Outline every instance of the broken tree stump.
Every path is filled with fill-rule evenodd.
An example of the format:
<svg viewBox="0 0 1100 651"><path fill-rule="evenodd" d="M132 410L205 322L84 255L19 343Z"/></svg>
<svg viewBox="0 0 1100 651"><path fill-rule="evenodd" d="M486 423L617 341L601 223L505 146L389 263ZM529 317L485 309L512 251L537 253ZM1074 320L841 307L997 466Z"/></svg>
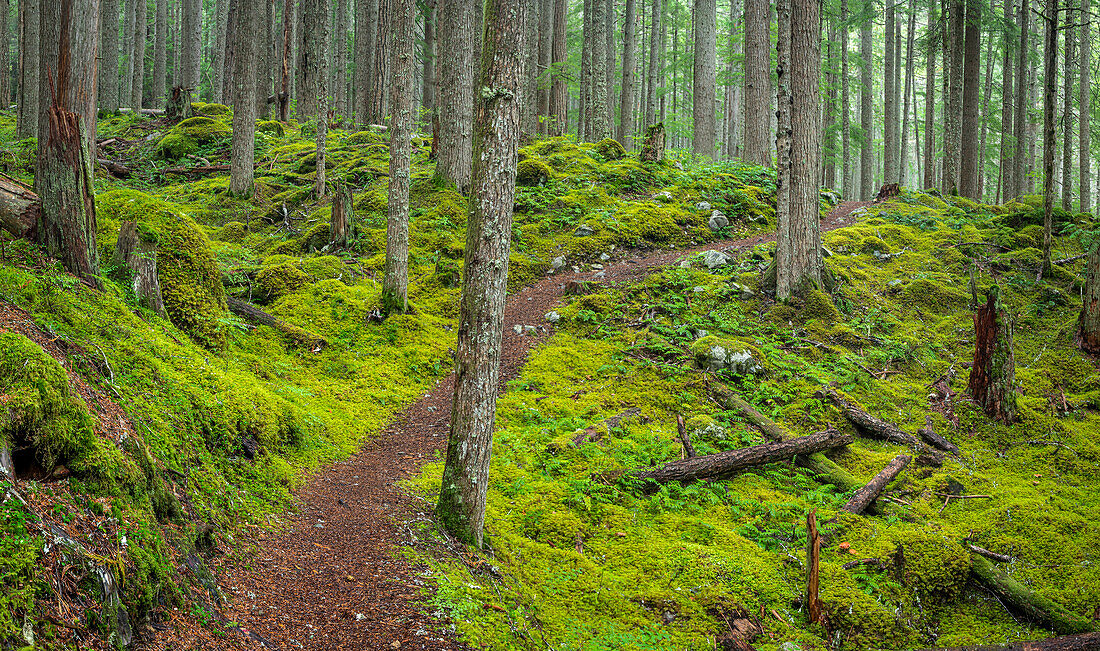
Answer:
<svg viewBox="0 0 1100 651"><path fill-rule="evenodd" d="M994 286L988 290L986 304L978 308L974 317L975 337L975 355L968 382L968 392L990 417L1008 424L1015 421L1017 412L1015 378L1015 363L1013 351L1013 330L1011 320L1000 301L998 288Z"/></svg>
<svg viewBox="0 0 1100 651"><path fill-rule="evenodd" d="M244 301L227 296L227 305L232 313L248 321L262 325L267 325L277 330L292 340L314 352L318 352L327 345L327 341L322 337L303 329L285 322Z"/></svg>
<svg viewBox="0 0 1100 651"><path fill-rule="evenodd" d="M1093 354L1100 354L1100 241L1096 241L1090 249L1085 270L1086 279L1076 334L1076 343L1083 351Z"/></svg>
<svg viewBox="0 0 1100 651"><path fill-rule="evenodd" d="M813 624L825 624L823 607L819 597L819 570L821 538L817 530L816 510L811 510L807 515L807 575L806 602L809 622Z"/></svg>
<svg viewBox="0 0 1100 651"><path fill-rule="evenodd" d="M191 89L186 89L181 86L176 86L171 91L167 100L166 111L166 115L169 119L178 120L183 120L192 117L191 96Z"/></svg>
<svg viewBox="0 0 1100 651"><path fill-rule="evenodd" d="M351 218L353 211L353 194L350 186L342 182L338 182L335 187L331 210L330 229L330 245L334 248L343 248L347 246L351 229Z"/></svg>
<svg viewBox="0 0 1100 651"><path fill-rule="evenodd" d="M1004 603L1025 615L1036 624L1049 628L1062 635L1078 634L1095 631L1097 626L1086 617L1079 615L1048 599L1035 593L1000 570L990 560L972 553L971 573L976 580L992 592Z"/></svg>
<svg viewBox="0 0 1100 651"><path fill-rule="evenodd" d="M810 454L851 444L855 437L830 429L821 432L776 443L770 443L713 454L674 461L652 470L635 470L627 474L638 479L648 479L658 483L680 482L689 483L698 480L709 480L725 478L743 469L773 462L787 460L796 455Z"/></svg>
<svg viewBox="0 0 1100 651"><path fill-rule="evenodd" d="M0 228L10 233L17 238L35 239L35 231L41 210L41 202L38 195L25 186L4 174L0 174Z"/></svg>
<svg viewBox="0 0 1100 651"><path fill-rule="evenodd" d="M854 514L860 514L871 504L875 501L884 488L908 465L912 458L908 455L899 455L863 487L859 489L856 493L841 509Z"/></svg>
<svg viewBox="0 0 1100 651"><path fill-rule="evenodd" d="M844 416L863 434L908 447L919 453L918 462L926 461L933 465L941 465L943 460L941 454L928 448L920 439L901 430L896 424L877 418L841 396L832 387L824 387L815 394L819 397L825 397L835 404Z"/></svg>
<svg viewBox="0 0 1100 651"><path fill-rule="evenodd" d="M163 317L167 317L165 309L157 271L156 241L151 235L141 230L135 222L125 221L121 223L119 235L111 262L112 267L128 269L132 274L131 287L139 303Z"/></svg>
<svg viewBox="0 0 1100 651"><path fill-rule="evenodd" d="M658 162L664 159L665 143L665 129L663 123L659 122L646 128L643 146L640 153L640 160L643 162Z"/></svg>

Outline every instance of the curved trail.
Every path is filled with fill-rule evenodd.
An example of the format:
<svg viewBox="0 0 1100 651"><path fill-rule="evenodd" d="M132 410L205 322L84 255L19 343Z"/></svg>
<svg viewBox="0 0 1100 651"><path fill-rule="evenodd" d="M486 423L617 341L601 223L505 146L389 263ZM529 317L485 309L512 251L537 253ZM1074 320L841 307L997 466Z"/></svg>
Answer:
<svg viewBox="0 0 1100 651"><path fill-rule="evenodd" d="M417 544L407 523L430 517L431 506L399 489L395 483L411 476L447 442L453 373L408 408L359 453L316 474L298 494L302 507L285 530L275 535L261 534L241 545L246 558L224 559L223 589L229 600L225 615L242 627L234 634L211 639L177 616L175 636L200 635L202 648L361 649L457 650L467 648L448 633L446 624L426 614L420 591L423 582L416 567L396 555L401 545ZM593 271L553 274L507 298L501 369L501 387L520 373L530 350L551 335L518 336L511 326L544 324L543 315L557 303L568 280L592 280ZM636 281L690 253L714 249L734 254L775 238L772 233L742 239L721 241L687 250L662 251L643 256L618 259L605 264L605 284ZM864 203L848 202L838 205L822 223L823 232L846 225L848 212ZM155 639L149 648L182 648L165 639Z"/></svg>

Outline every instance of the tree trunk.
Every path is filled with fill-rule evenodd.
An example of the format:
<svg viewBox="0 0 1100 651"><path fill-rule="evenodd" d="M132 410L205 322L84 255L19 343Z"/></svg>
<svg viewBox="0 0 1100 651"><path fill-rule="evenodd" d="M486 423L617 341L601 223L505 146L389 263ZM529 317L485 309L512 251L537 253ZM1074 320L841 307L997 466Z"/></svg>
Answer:
<svg viewBox="0 0 1100 651"><path fill-rule="evenodd" d="M355 75L356 109L356 121L361 127L371 123L370 106L371 77L374 70L374 60L376 44L376 35L378 24L378 0L357 0L356 43L356 71ZM448 0L440 0L440 37L446 29L444 7ZM441 51L445 52L446 42L440 41ZM449 57L444 57L444 61Z"/></svg>
<svg viewBox="0 0 1100 651"><path fill-rule="evenodd" d="M668 18L666 14L667 0L658 0L661 4L660 33L659 41L660 49L659 58L662 68L667 60L667 34ZM659 97L659 120L662 124L666 122L667 113L668 95L665 82L665 76L661 75L659 82L661 90ZM767 155L767 143L763 146ZM765 54L768 49L765 45Z"/></svg>
<svg viewBox="0 0 1100 651"><path fill-rule="evenodd" d="M771 90L769 76L770 59L768 52L770 44L769 27L769 6L767 0L745 0L744 11L744 57L745 111L744 158L746 162L771 167L770 138Z"/></svg>
<svg viewBox="0 0 1100 651"><path fill-rule="evenodd" d="M115 83L118 89L120 106L128 106L132 108L132 79L134 71L134 53L136 38L136 20L138 0L125 0L124 5L122 47L123 60L125 64L122 71L121 81L116 78Z"/></svg>
<svg viewBox="0 0 1100 651"><path fill-rule="evenodd" d="M1035 625L1050 629L1060 634L1078 634L1095 630L1095 625L1086 617L1079 615L1048 599L1031 591L1031 590L1007 575L985 558L971 554L971 572L974 578L1011 609L1022 612Z"/></svg>
<svg viewBox="0 0 1100 651"><path fill-rule="evenodd" d="M329 0L312 0L313 7L305 13L304 30L312 44L305 46L311 49L316 58L309 76L305 78L307 91L311 88L316 100L316 130L315 139L316 167L314 189L315 196L319 200L327 195L326 181L327 155L326 143L329 119L329 101L330 95L328 86L329 78L328 54L329 50Z"/></svg>
<svg viewBox="0 0 1100 651"><path fill-rule="evenodd" d="M966 23L963 0L950 0L949 5L950 23L949 27L950 55L949 60L945 62L950 64L949 81L945 125L945 138L943 159L944 171L942 190L945 195L958 195L960 191L960 177L962 137L962 128L964 77L964 48L965 42L964 31Z"/></svg>
<svg viewBox="0 0 1100 651"><path fill-rule="evenodd" d="M607 131L607 137L614 137L615 129L615 101L614 82L615 60L615 46L614 41L616 16L614 10L614 0L604 0L604 11L605 21L603 25L605 37L605 46L604 51L605 61L604 70L606 90L605 108Z"/></svg>
<svg viewBox="0 0 1100 651"><path fill-rule="evenodd" d="M547 129L548 134L554 136L564 136L567 124L567 79L568 75L566 41L567 30L566 11L567 7L566 0L553 0L553 38L551 46L551 84L549 98L549 123Z"/></svg>
<svg viewBox="0 0 1100 651"><path fill-rule="evenodd" d="M439 61L439 145L437 153L436 175L453 184L464 193L470 185L472 132L473 80L474 60L472 54L474 41L473 8L471 0L440 0L439 47L445 54ZM561 36L564 62L564 32Z"/></svg>
<svg viewBox="0 0 1100 651"><path fill-rule="evenodd" d="M695 154L709 158L713 158L715 154L717 124L715 115L716 79L717 8L715 0L694 0L694 24L695 28L694 41L693 86L693 150Z"/></svg>
<svg viewBox="0 0 1100 651"><path fill-rule="evenodd" d="M591 93L588 101L590 114L586 122L589 138L593 142L611 136L611 125L607 119L607 111L609 92L607 81L607 51L605 35L608 26L609 18L604 0L591 0L593 36L590 47Z"/></svg>
<svg viewBox="0 0 1100 651"><path fill-rule="evenodd" d="M61 0L56 4L42 4L42 24L39 59L41 78L46 81L52 100L40 120L35 186L43 202L36 235L48 254L59 259L67 270L94 287L100 287L98 255L96 247L96 217L93 164L90 152L93 145L97 95L97 62L99 0Z"/></svg>
<svg viewBox="0 0 1100 651"><path fill-rule="evenodd" d="M996 201L1006 203L1016 195L1014 176L1014 158L1012 152L1016 147L1013 135L1013 128L1015 113L1013 102L1015 90L1014 83L1012 50L1009 46L1011 33L1012 13L1014 9L1014 0L1004 0L1004 29L1001 37L1004 43L1002 62L1002 92L1000 150L1000 189Z"/></svg>
<svg viewBox="0 0 1100 651"><path fill-rule="evenodd" d="M36 239L36 229L40 219L41 203L38 195L17 181L0 173L0 228L8 232L16 239Z"/></svg>
<svg viewBox="0 0 1100 651"><path fill-rule="evenodd" d="M1044 120L1043 143L1043 198L1044 216L1042 258L1038 279L1050 274L1051 269L1052 221L1053 212L1055 128L1054 109L1057 74L1057 64L1058 0L1046 0L1044 21L1045 25L1043 116Z"/></svg>
<svg viewBox="0 0 1100 651"><path fill-rule="evenodd" d="M99 110L109 113L116 113L120 107L119 90L119 35L118 22L121 0L102 0L99 30L100 29L99 85L98 91L99 101ZM0 103L5 109L7 103ZM4 75L5 82L8 76Z"/></svg>
<svg viewBox="0 0 1100 651"><path fill-rule="evenodd" d="M797 455L807 455L848 445L854 441L854 436L833 430L827 430L777 443L769 443L671 462L652 470L637 470L628 472L633 479L651 480L659 484L675 482L687 483L698 481L725 479L744 469L789 459Z"/></svg>
<svg viewBox="0 0 1100 651"><path fill-rule="evenodd" d="M637 43L636 34L636 0L626 0L624 9L623 32L622 84L620 100L620 120L617 139L628 151L634 151L634 130L635 76Z"/></svg>
<svg viewBox="0 0 1100 651"><path fill-rule="evenodd" d="M662 0L652 0L649 39L649 48L648 55L649 59L648 80L646 91L645 108L645 124L646 128L656 124L658 112L657 108L658 100L657 91L661 62L659 58L659 47L660 27L663 20Z"/></svg>
<svg viewBox="0 0 1100 651"><path fill-rule="evenodd" d="M827 91L823 108L824 115L822 133L823 186L832 189L836 187L836 130L835 126L838 109L837 105L838 97L837 85L838 79L835 54L836 28L835 24L830 24L828 33L825 59L827 70L824 74Z"/></svg>
<svg viewBox="0 0 1100 651"><path fill-rule="evenodd" d="M537 135L547 135L549 126L551 83L551 68L554 27L554 0L539 0L538 51L538 57L536 74L538 79L536 103L536 108L538 120L537 129Z"/></svg>
<svg viewBox="0 0 1100 651"><path fill-rule="evenodd" d="M390 173L388 191L388 211L385 267L381 298L382 309L386 314L403 313L408 310L408 268L411 135L414 118L412 112L413 78L413 37L415 0L395 0L393 55L394 66L391 101L392 113L390 133Z"/></svg>
<svg viewBox="0 0 1100 651"><path fill-rule="evenodd" d="M906 52L905 79L903 93L903 105L902 126L900 150L899 181L900 185L908 185L909 167L909 132L911 99L913 92L915 21L916 12L913 8L909 8L906 42Z"/></svg>
<svg viewBox="0 0 1100 651"><path fill-rule="evenodd" d="M988 292L986 304L979 307L974 317L975 339L975 355L968 382L968 392L989 416L1005 423L1013 423L1016 419L1017 408L1016 404L1015 363L1013 349L1013 327L1009 316L1001 304L997 287L993 286Z"/></svg>
<svg viewBox="0 0 1100 651"><path fill-rule="evenodd" d="M591 141L591 105L592 83L591 51L594 29L592 25L593 19L593 12L591 8L592 0L583 0L582 31L582 38L580 62L580 75L578 95L579 107L578 116L577 137L578 141Z"/></svg>
<svg viewBox="0 0 1100 651"><path fill-rule="evenodd" d="M887 1L885 9L884 83L884 184L898 183L898 144L894 137L898 98L899 93L894 81L896 76L894 47L895 43L894 34L896 30L896 12L894 3Z"/></svg>
<svg viewBox="0 0 1100 651"><path fill-rule="evenodd" d="M165 310L157 272L156 253L156 244L142 238L135 222L125 221L120 224L119 235L111 262L111 267L128 269L132 275L131 288L139 303L162 317L167 318Z"/></svg>
<svg viewBox="0 0 1100 651"><path fill-rule="evenodd" d="M659 122L655 124L647 127L642 149L640 155L641 162L657 162L664 159L665 143L665 129L663 123Z"/></svg>
<svg viewBox="0 0 1100 651"><path fill-rule="evenodd" d="M1078 149L1080 159L1079 170L1079 207L1081 212L1090 212L1092 207L1091 180L1091 135L1090 131L1091 113L1091 43L1092 37L1089 24L1085 20L1083 25L1078 28L1080 33L1079 90L1079 105L1078 109L1080 117ZM1082 16L1090 16L1090 0L1081 0L1080 12Z"/></svg>
<svg viewBox="0 0 1100 651"><path fill-rule="evenodd" d="M162 106L166 99L167 51L167 0L155 0L155 33L153 75L152 86L152 95L154 99L154 104L158 107Z"/></svg>
<svg viewBox="0 0 1100 651"><path fill-rule="evenodd" d="M301 86L297 95L297 116L300 122L317 119L318 125L326 116L320 114L323 95L327 96L328 26L328 0L302 0L302 20L303 28L299 43L301 50ZM324 102L327 109L327 99Z"/></svg>
<svg viewBox="0 0 1100 651"><path fill-rule="evenodd" d="M393 33L391 32L392 6L393 0L378 0L378 24L376 31L375 52L372 59L374 69L370 76L368 116L372 123L381 124L387 115L388 93L392 79L391 53Z"/></svg>
<svg viewBox="0 0 1100 651"><path fill-rule="evenodd" d="M425 6L424 19L423 69L422 74L421 108L427 113L429 125L433 123L431 116L435 116L436 100L436 11L436 0L430 0Z"/></svg>
<svg viewBox="0 0 1100 651"><path fill-rule="evenodd" d="M463 542L480 547L482 543L485 503L497 397L512 217L518 149L520 118L518 101L524 64L521 44L525 20L523 6L501 0L488 0L485 13L486 30L477 88L494 89L476 96L472 206L468 227L455 368L454 395L446 461L437 511L445 528Z"/></svg>
<svg viewBox="0 0 1100 651"><path fill-rule="evenodd" d="M330 85L330 94L334 100L332 108L336 114L343 116L348 115L346 94L347 84L347 53L348 15L348 0L336 0L333 42L334 62Z"/></svg>
<svg viewBox="0 0 1100 651"><path fill-rule="evenodd" d="M233 50L234 68L232 75L233 124L230 175L230 194L245 197L252 195L254 184L254 144L256 113L256 78L260 74L258 62L259 39L255 36L259 29L264 10L262 4L246 1L236 2L236 24L230 35L234 38Z"/></svg>
<svg viewBox="0 0 1100 651"><path fill-rule="evenodd" d="M821 536L818 532L817 525L816 509L811 509L807 515L807 579L806 596L807 614L810 624L820 625L825 624L824 607L819 597L819 584L820 578L819 573Z"/></svg>
<svg viewBox="0 0 1100 651"><path fill-rule="evenodd" d="M132 66L130 82L130 107L138 113L144 104L144 83L145 61L145 50L147 38L147 6L145 0L137 0L135 11L135 23L132 53Z"/></svg>
<svg viewBox="0 0 1100 651"><path fill-rule="evenodd" d="M280 91L278 99L278 113L280 121L285 122L289 121L290 83L290 65L294 40L293 33L294 0L285 0L283 8L282 45L280 79Z"/></svg>
<svg viewBox="0 0 1100 651"><path fill-rule="evenodd" d="M49 0L21 0L19 47L20 56L19 85L19 98L16 137L22 139L37 136L40 112L40 64L39 60L40 24L40 3Z"/></svg>
<svg viewBox="0 0 1100 651"><path fill-rule="evenodd" d="M865 485L856 492L841 509L854 514L860 514L872 504L888 484L892 482L909 463L913 457L907 455L898 455L897 457Z"/></svg>
<svg viewBox="0 0 1100 651"><path fill-rule="evenodd" d="M183 120L192 116L191 99L190 91L179 86L173 88L168 98L166 109L166 117L172 120Z"/></svg>
<svg viewBox="0 0 1100 651"><path fill-rule="evenodd" d="M526 138L536 136L538 128L538 90L539 78L538 74L539 40L539 11L542 0L522 0L527 3L526 13L528 17L525 43L527 59L525 63L525 71L521 107L521 130Z"/></svg>
<svg viewBox="0 0 1100 651"><path fill-rule="evenodd" d="M826 387L814 395L827 398L836 405L842 414L863 434L908 447L917 452L927 455L935 466L942 462L942 456L928 449L920 439L903 431L893 423L877 418L841 396L833 389Z"/></svg>
<svg viewBox="0 0 1100 651"><path fill-rule="evenodd" d="M861 103L860 112L862 132L860 159L860 200L867 201L871 199L874 193L873 180L873 132L874 126L873 103L873 86L872 67L873 47L872 26L869 19L861 28Z"/></svg>
<svg viewBox="0 0 1100 651"><path fill-rule="evenodd" d="M850 118L851 106L849 78L848 41L849 34L848 19L848 0L841 0L840 37L841 69L841 123L842 177L842 196L847 199L851 199L854 195L851 160Z"/></svg>
<svg viewBox="0 0 1100 651"><path fill-rule="evenodd" d="M330 221L330 244L332 249L342 249L347 246L351 232L351 218L353 214L353 195L351 186L341 182L337 182L334 189Z"/></svg>
<svg viewBox="0 0 1100 651"><path fill-rule="evenodd" d="M967 0L966 7L964 46L965 61L962 78L963 86L959 159L960 161L958 194L974 200L980 200L978 185L978 165L982 155L978 148L978 139L979 127L978 122L980 91L979 77L980 67L980 33L981 7L978 0Z"/></svg>
<svg viewBox="0 0 1100 651"><path fill-rule="evenodd" d="M978 150L979 154L977 165L976 198L980 201L985 200L986 190L986 167L985 162L987 154L987 139L989 124L990 106L992 91L993 65L993 40L991 36L987 39L985 59L984 88L982 92L980 136Z"/></svg>
<svg viewBox="0 0 1100 651"><path fill-rule="evenodd" d="M1085 351L1092 354L1100 354L1100 241L1095 241L1090 249L1086 266L1086 279L1082 301L1082 306L1078 321L1077 340L1080 347ZM0 201L0 221L3 217L3 203Z"/></svg>
<svg viewBox="0 0 1100 651"><path fill-rule="evenodd" d="M1030 13L1029 0L1021 0L1021 11L1018 17L1020 28L1020 40L1017 52L1014 113L1013 124L1015 145L1012 150L1013 168L1012 177L1014 181L1012 196L1022 195L1029 191L1025 177L1026 170L1025 155L1026 148L1025 143L1029 143L1028 132L1027 108L1029 97L1029 66L1028 57L1030 53L1028 40L1030 30L1029 23Z"/></svg>
<svg viewBox="0 0 1100 651"><path fill-rule="evenodd" d="M923 188L930 189L936 187L935 160L934 156L935 148L934 125L936 81L935 77L937 48L930 44L928 50L925 79L924 138L924 157ZM929 6L928 19L929 25L936 24L935 2L931 2Z"/></svg>
<svg viewBox="0 0 1100 651"><path fill-rule="evenodd" d="M0 15L4 18L0 23L0 59L0 106L6 111L11 104L12 98L10 80L11 76L10 53L10 9L9 0L0 0Z"/></svg>
<svg viewBox="0 0 1100 651"><path fill-rule="evenodd" d="M201 19L202 0L183 0L183 12L181 34L181 49L182 53L180 85L197 95L200 83Z"/></svg>
<svg viewBox="0 0 1100 651"><path fill-rule="evenodd" d="M229 0L216 0L214 11L214 24L213 29L215 33L213 52L213 82L212 93L214 102L223 104L233 100L225 95L225 77L227 38L227 31L226 27L229 9Z"/></svg>
<svg viewBox="0 0 1100 651"><path fill-rule="evenodd" d="M1062 209L1068 212L1072 207L1073 137L1073 108L1072 103L1074 73L1073 66L1076 61L1074 49L1075 37L1074 18L1071 12L1067 10L1066 25L1064 30L1065 55L1063 77L1064 82L1062 123L1061 127L1062 147L1061 201ZM1067 9L1070 5L1066 3Z"/></svg>
<svg viewBox="0 0 1100 651"><path fill-rule="evenodd" d="M790 131L789 136L789 212L786 216L777 208L778 226L776 298L783 300L821 286L822 258L821 250L818 163L820 156L820 131L818 120L821 39L820 30L820 3L816 0L791 0L788 12L790 35L788 108L780 107L780 112L789 111Z"/></svg>

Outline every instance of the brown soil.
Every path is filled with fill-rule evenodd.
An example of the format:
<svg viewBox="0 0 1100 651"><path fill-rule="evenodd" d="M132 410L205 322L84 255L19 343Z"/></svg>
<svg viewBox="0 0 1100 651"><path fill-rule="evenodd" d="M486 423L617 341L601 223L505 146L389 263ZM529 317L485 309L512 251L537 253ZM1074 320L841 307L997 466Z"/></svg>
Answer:
<svg viewBox="0 0 1100 651"><path fill-rule="evenodd" d="M399 555L402 545L422 545L410 523L431 519L433 506L397 487L446 446L454 375L443 379L436 388L406 409L398 419L359 453L318 473L298 494L302 506L284 530L275 534L259 532L239 546L247 551L222 559L222 586L230 602L219 619L238 624L228 636L214 637L175 614L169 627L174 631L155 635L143 647L150 649L210 648L361 649L411 649L454 650L467 648L450 632L448 623L429 614L421 592L427 581L420 576L424 568L414 566ZM549 332L520 336L511 329L513 325L545 325L544 314L555 306L569 281L597 280L606 284L632 282L691 253L715 248L734 254L775 238L769 234L713 243L690 251L632 252L606 265L602 279L592 269L550 275L509 297L506 308L501 385L519 374L530 350L550 336ZM843 225L831 215L821 225L826 231ZM841 204L845 215L857 205Z"/></svg>

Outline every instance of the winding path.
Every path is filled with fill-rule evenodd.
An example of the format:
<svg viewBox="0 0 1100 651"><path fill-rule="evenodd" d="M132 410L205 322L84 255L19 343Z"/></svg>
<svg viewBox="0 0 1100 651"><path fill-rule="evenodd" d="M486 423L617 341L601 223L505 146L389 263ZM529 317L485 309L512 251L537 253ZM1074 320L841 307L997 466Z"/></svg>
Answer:
<svg viewBox="0 0 1100 651"><path fill-rule="evenodd" d="M395 422L357 454L320 472L298 494L302 507L285 530L275 535L259 534L242 545L246 557L224 560L223 590L230 601L224 616L240 625L237 633L211 639L178 616L174 632L155 636L145 648L174 648L167 639L199 635L202 648L361 649L457 650L467 648L448 632L448 625L424 612L419 571L397 553L402 545L419 544L409 523L430 517L431 506L401 490L396 483L411 476L446 443L453 386L453 373L402 413ZM530 350L550 335L519 336L512 329L513 325L537 325L562 296L566 281L593 280L593 271L550 275L509 297L506 308L500 385L518 376ZM740 239L716 242L689 250L664 251L608 262L601 283L633 282L689 253L714 249L734 254L775 238L772 233ZM848 202L838 205L821 226L825 231L844 226L850 211L864 203Z"/></svg>

